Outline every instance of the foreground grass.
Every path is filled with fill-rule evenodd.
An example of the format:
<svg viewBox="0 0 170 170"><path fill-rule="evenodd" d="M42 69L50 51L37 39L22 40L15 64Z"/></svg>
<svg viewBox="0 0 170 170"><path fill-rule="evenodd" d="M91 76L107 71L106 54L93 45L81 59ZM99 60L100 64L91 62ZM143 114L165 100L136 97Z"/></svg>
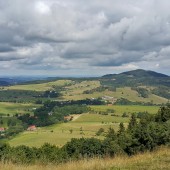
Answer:
<svg viewBox="0 0 170 170"><path fill-rule="evenodd" d="M69 162L64 164L53 166L55 165L48 165L44 166L42 165L26 166L10 164L5 164L1 163L0 165L0 169L7 170L40 170L38 169L45 170L95 170L169 170L170 164L170 148L169 148L163 147L165 148L161 148L156 151L150 153L150 152L145 153L136 155L132 157L120 156L114 158L98 159L97 158L89 160L85 160Z"/></svg>

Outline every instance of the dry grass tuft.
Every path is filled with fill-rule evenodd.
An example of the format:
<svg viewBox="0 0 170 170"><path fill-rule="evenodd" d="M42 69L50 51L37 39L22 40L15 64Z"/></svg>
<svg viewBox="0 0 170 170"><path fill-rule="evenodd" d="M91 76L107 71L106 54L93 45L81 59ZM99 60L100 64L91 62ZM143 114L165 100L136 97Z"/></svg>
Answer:
<svg viewBox="0 0 170 170"><path fill-rule="evenodd" d="M111 158L101 159L97 159L97 158L89 160L85 160L70 162L68 163L55 166L53 165L41 166L43 165L26 166L10 164L5 164L1 163L0 165L0 169L5 170L169 170L170 168L170 148L169 148L163 147L165 148L160 148L160 149L151 153L149 152L141 154L131 157L122 156L122 157Z"/></svg>

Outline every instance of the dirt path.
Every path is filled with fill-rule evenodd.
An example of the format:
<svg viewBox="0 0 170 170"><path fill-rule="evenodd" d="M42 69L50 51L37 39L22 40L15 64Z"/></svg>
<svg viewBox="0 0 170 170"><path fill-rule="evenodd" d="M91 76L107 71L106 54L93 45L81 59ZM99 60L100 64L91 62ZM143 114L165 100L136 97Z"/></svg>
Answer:
<svg viewBox="0 0 170 170"><path fill-rule="evenodd" d="M73 121L74 121L80 117L80 116L84 114L76 114L71 116L73 116L72 122Z"/></svg>

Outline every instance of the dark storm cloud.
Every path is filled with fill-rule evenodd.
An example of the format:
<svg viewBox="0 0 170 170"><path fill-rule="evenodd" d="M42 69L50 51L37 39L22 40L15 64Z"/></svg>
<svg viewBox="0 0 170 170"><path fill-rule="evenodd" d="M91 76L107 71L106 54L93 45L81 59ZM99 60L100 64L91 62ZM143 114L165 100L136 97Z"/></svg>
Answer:
<svg viewBox="0 0 170 170"><path fill-rule="evenodd" d="M144 63L151 69L162 71L170 66L169 62L170 50L170 1L166 0L145 0L141 1L137 0L104 0L42 0L7 0L5 1L0 1L0 61L9 61L5 64L9 67L11 66L17 69L22 68L23 72L27 72L26 68L37 70L43 69L47 70L58 70L66 69L70 74L70 69L86 70L95 72L94 68L103 67L110 72L110 67L123 70L137 67L142 67Z"/></svg>

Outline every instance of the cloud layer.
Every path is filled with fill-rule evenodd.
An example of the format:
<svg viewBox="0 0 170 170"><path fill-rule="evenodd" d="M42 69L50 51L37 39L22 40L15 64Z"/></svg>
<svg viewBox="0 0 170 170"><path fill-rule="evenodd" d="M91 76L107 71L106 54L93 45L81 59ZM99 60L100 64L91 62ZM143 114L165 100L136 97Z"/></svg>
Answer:
<svg viewBox="0 0 170 170"><path fill-rule="evenodd" d="M140 68L149 69L169 74L170 62L170 9L169 11L170 1L166 0L145 0L141 1L137 0L92 0L28 0L7 0L5 1L0 1L0 64L1 74L35 74L58 75L99 75L118 72Z"/></svg>

